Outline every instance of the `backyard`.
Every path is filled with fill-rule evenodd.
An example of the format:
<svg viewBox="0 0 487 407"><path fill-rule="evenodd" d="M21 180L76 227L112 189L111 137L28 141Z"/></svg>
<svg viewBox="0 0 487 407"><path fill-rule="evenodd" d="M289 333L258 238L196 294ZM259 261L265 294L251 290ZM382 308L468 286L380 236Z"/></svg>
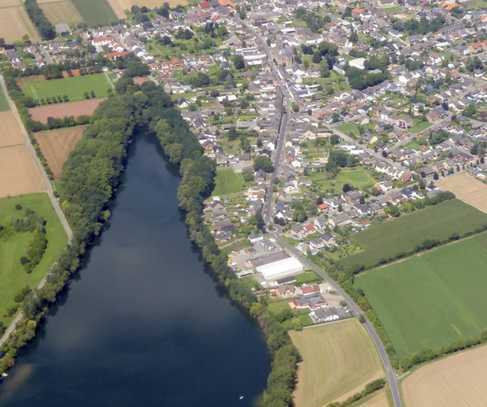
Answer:
<svg viewBox="0 0 487 407"><path fill-rule="evenodd" d="M352 168L344 168L340 170L336 177L332 178L325 172L315 172L310 175L313 184L317 186L322 193L329 192L337 194L342 193L343 187L346 183L356 189L365 190L373 186L377 182L368 171L368 170L363 167L354 167Z"/></svg>
<svg viewBox="0 0 487 407"><path fill-rule="evenodd" d="M242 191L245 185L245 182L242 175L239 173L237 173L230 168L218 168L216 175L215 187L213 193L216 196L220 196L238 192Z"/></svg>

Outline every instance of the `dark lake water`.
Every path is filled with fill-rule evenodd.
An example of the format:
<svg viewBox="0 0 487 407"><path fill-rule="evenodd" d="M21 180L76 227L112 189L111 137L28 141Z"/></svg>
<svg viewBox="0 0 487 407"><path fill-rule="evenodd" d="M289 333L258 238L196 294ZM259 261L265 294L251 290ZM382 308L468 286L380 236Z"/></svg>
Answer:
<svg viewBox="0 0 487 407"><path fill-rule="evenodd" d="M269 366L268 356L263 338L257 326L218 292L186 235L186 228L177 209L176 191L179 180L166 166L163 158L150 138L142 137L132 147L125 180L114 207L111 226L104 233L100 244L92 249L88 263L50 314L35 341L23 352L8 379L0 387L0 405L11 407L146 406L183 407L248 407L264 388Z"/></svg>

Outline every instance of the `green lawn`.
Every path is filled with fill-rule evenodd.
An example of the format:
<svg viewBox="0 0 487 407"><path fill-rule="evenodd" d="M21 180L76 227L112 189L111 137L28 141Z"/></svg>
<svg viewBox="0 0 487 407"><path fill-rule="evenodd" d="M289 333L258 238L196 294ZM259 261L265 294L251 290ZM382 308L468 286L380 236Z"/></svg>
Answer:
<svg viewBox="0 0 487 407"><path fill-rule="evenodd" d="M344 122L337 126L337 129L345 134L354 138L359 138L360 136L359 126L357 124L349 122Z"/></svg>
<svg viewBox="0 0 487 407"><path fill-rule="evenodd" d="M245 185L245 182L242 175L239 173L234 172L231 168L218 168L217 171L214 192L213 190L213 195L220 196L238 192L242 191Z"/></svg>
<svg viewBox="0 0 487 407"><path fill-rule="evenodd" d="M467 10L480 10L487 9L487 0L469 0L465 5Z"/></svg>
<svg viewBox="0 0 487 407"><path fill-rule="evenodd" d="M356 167L352 168L342 168L335 178L329 178L326 172L315 172L310 175L312 182L319 187L322 192L326 192L329 191L333 193L341 193L344 185L349 184L357 189L364 190L373 186L376 182L375 180L365 168L361 167Z"/></svg>
<svg viewBox="0 0 487 407"><path fill-rule="evenodd" d="M426 120L414 119L412 127L408 130L412 133L418 133L423 131L432 125Z"/></svg>
<svg viewBox="0 0 487 407"><path fill-rule="evenodd" d="M8 111L10 109L9 106L7 98L4 92L2 87L0 87L0 112Z"/></svg>
<svg viewBox="0 0 487 407"><path fill-rule="evenodd" d="M112 86L105 73L94 74L76 77L72 77L60 79L44 80L26 80L21 82L21 87L25 94L32 97L33 99L38 100L50 97L57 97L67 95L70 101L85 100L84 93L94 91L96 97L106 97Z"/></svg>
<svg viewBox="0 0 487 407"><path fill-rule="evenodd" d="M487 224L487 215L459 200L454 199L401 216L397 219L374 225L363 231L353 236L352 240L364 250L341 260L340 264L347 269L355 269L361 266L368 268L378 265L382 260L386 260L414 251L417 246L427 240L446 240L455 233L462 235L477 230Z"/></svg>
<svg viewBox="0 0 487 407"><path fill-rule="evenodd" d="M377 313L400 358L409 357L418 352L429 349L435 350L452 344L458 341L477 336L487 329L487 296L484 291L487 286L487 232L474 237L439 248L432 251L380 269L375 269L360 275L356 278L356 286L363 289L372 306Z"/></svg>
<svg viewBox="0 0 487 407"><path fill-rule="evenodd" d="M48 246L41 261L31 274L25 273L20 263L20 258L25 254L31 238L31 232L16 233L12 230L8 235L0 238L0 320L7 324L12 318L6 316L6 310L15 305L14 297L24 286L35 287L46 274L52 265L59 257L66 244L67 240L64 230L52 207L47 194L43 193L39 193L9 198L0 199L0 224L7 228L13 217L18 217L22 212L15 209L15 205L20 204L25 209L32 209L46 220Z"/></svg>
<svg viewBox="0 0 487 407"><path fill-rule="evenodd" d="M79 12L84 22L90 26L109 25L109 24L118 20L115 14L110 6L106 0L71 0Z"/></svg>

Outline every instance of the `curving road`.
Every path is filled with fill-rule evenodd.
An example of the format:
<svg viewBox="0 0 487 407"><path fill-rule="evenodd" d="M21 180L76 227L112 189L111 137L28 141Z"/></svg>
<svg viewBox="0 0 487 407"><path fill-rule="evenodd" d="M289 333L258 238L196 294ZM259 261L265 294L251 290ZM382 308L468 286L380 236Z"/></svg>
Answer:
<svg viewBox="0 0 487 407"><path fill-rule="evenodd" d="M344 298L349 308L356 317L362 316L364 320L363 326L372 340L381 360L392 397L394 407L402 407L402 401L400 393L398 379L381 339L372 323L368 319L361 309L339 284L332 279L323 269L311 261L298 250L275 233L272 233L273 238L291 254L297 258L308 268L312 270L326 281L330 283L336 292Z"/></svg>

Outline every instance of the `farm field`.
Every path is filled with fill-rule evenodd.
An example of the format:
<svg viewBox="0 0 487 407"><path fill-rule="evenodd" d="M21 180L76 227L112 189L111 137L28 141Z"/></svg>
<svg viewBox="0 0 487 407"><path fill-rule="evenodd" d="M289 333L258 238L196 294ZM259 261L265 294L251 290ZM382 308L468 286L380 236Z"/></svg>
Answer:
<svg viewBox="0 0 487 407"><path fill-rule="evenodd" d="M216 196L225 195L242 191L244 187L245 183L243 176L239 173L234 172L231 168L218 168L216 175L215 187L213 193Z"/></svg>
<svg viewBox="0 0 487 407"><path fill-rule="evenodd" d="M41 106L28 109L30 115L33 120L46 124L49 117L58 118L73 116L73 117L90 116L94 113L96 109L105 99L90 99L77 102L71 102Z"/></svg>
<svg viewBox="0 0 487 407"><path fill-rule="evenodd" d="M55 178L60 178L64 163L80 139L86 126L77 126L75 127L65 128L35 133L35 138L39 145L43 155L45 158Z"/></svg>
<svg viewBox="0 0 487 407"><path fill-rule="evenodd" d="M10 109L9 106L8 101L2 87L0 87L0 112L4 112L9 110Z"/></svg>
<svg viewBox="0 0 487 407"><path fill-rule="evenodd" d="M486 213L487 213L487 185L483 183L470 174L463 172L443 178L436 183L441 189L453 192L457 198L474 207Z"/></svg>
<svg viewBox="0 0 487 407"><path fill-rule="evenodd" d="M110 25L113 22L117 21L117 17L112 9L106 0L71 0L81 16L84 22L90 26Z"/></svg>
<svg viewBox="0 0 487 407"><path fill-rule="evenodd" d="M291 331L290 334L293 341L303 358L298 370L298 383L294 394L296 407L322 407L333 401L342 400L362 390L366 384L383 376L383 372L378 356L372 343L365 330L356 319L352 319L316 327L306 328L301 331Z"/></svg>
<svg viewBox="0 0 487 407"><path fill-rule="evenodd" d="M9 198L0 199L0 224L8 226L13 217L19 217L22 212L16 209L16 205L20 204L24 210L28 208L33 210L47 221L46 226L48 245L43 257L39 264L34 268L33 272L29 274L22 269L20 263L20 258L25 255L31 239L32 232L17 233L12 231L8 238L0 237L0 320L7 324L13 318L6 316L6 310L15 305L14 297L24 287L35 287L46 274L53 263L57 260L67 241L64 231L52 207L47 194L39 193Z"/></svg>
<svg viewBox="0 0 487 407"><path fill-rule="evenodd" d="M325 173L316 172L311 174L310 177L314 184L318 185L321 191L325 191L332 190L336 193L341 193L344 185L347 184L351 185L357 189L364 190L373 186L377 182L364 167L356 167L354 168L345 168L341 169L336 177L331 179L327 178Z"/></svg>
<svg viewBox="0 0 487 407"><path fill-rule="evenodd" d="M0 112L0 148L4 148L21 144L22 146L24 143L24 138L19 130L18 123L13 113L9 111Z"/></svg>
<svg viewBox="0 0 487 407"><path fill-rule="evenodd" d="M399 255L414 251L417 246L426 240L446 240L454 234L462 235L477 230L487 224L487 215L457 199L452 199L433 206L428 207L380 224L372 225L367 229L353 236L352 240L364 250L339 261L345 269L353 270L361 266L368 268L378 265L381 261L393 258Z"/></svg>
<svg viewBox="0 0 487 407"><path fill-rule="evenodd" d="M122 19L126 17L125 10L130 10L133 5L136 5L141 7L144 6L150 9L161 7L164 2L160 0L108 0L108 2L117 16L118 18ZM167 2L171 7L175 7L179 5L185 6L190 2L187 0L169 0L165 2Z"/></svg>
<svg viewBox="0 0 487 407"><path fill-rule="evenodd" d="M38 33L35 27L29 18L24 8L22 0L9 0L0 2L0 38L4 38L8 42L21 41L24 36L26 36L33 41L38 41L40 38Z"/></svg>
<svg viewBox="0 0 487 407"><path fill-rule="evenodd" d="M48 80L40 79L32 79L26 78L19 82L24 93L29 96L38 101L47 98L68 96L69 101L76 101L85 100L85 92L91 93L93 91L97 98L106 97L112 86L104 72L96 74L82 76Z"/></svg>
<svg viewBox="0 0 487 407"><path fill-rule="evenodd" d="M482 346L467 351L458 353L422 367L415 371L402 382L403 395L407 407L428 407L432 406L453 407L463 406L474 407L483 407L487 405L487 389L485 385L485 378L487 374L487 346Z"/></svg>
<svg viewBox="0 0 487 407"><path fill-rule="evenodd" d="M65 23L73 25L83 22L82 18L80 14L74 5L71 0L39 0L38 3L40 7L43 11L46 16L52 24Z"/></svg>
<svg viewBox="0 0 487 407"><path fill-rule="evenodd" d="M372 270L358 275L355 279L356 287L362 289L381 321L400 358L408 358L419 352L426 350L438 350L443 347L467 339L477 337L487 329L487 315L485 311L487 304L485 289L487 282L486 266L487 262L487 231L461 241L452 243L382 268Z"/></svg>
<svg viewBox="0 0 487 407"><path fill-rule="evenodd" d="M358 406L363 407L390 407L390 403L389 401L385 390L381 390L377 393L375 393L363 403L359 403Z"/></svg>

